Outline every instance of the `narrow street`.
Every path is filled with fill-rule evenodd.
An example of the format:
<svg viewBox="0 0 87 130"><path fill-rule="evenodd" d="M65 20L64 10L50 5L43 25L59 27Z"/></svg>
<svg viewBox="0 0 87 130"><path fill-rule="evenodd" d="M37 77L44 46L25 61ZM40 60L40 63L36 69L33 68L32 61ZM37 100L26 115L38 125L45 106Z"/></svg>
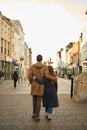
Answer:
<svg viewBox="0 0 87 130"><path fill-rule="evenodd" d="M28 80L27 80L24 82L17 83L17 87L14 92L13 90L14 90L13 86L13 82L14 81L10 80L5 81L7 80L1 82L3 83L0 85L0 93L3 92L1 93L6 93L4 92L11 94L15 92L19 93L19 91L22 95L22 93L29 94L30 92L31 85L30 87L28 84ZM58 78L58 94L70 94L71 84L71 80L67 80L60 78Z"/></svg>
<svg viewBox="0 0 87 130"><path fill-rule="evenodd" d="M40 119L41 119L40 122L36 122L32 119L31 114L32 116L32 97L30 94L30 86L28 86L28 81L18 84L16 89L13 88L13 82L11 81L3 82L2 86L0 86L1 90L0 88L0 130L49 130L47 129L54 130L87 130L87 105L86 103L82 104L73 102L73 99L70 98L70 80L62 79L59 78L58 82L59 86L58 95L59 102L59 106L58 108L54 108L52 119L50 122L47 122L47 120L45 118L44 108L43 107L41 108ZM1 88L5 85L6 85L7 87L9 83L9 87L4 89Z"/></svg>
<svg viewBox="0 0 87 130"><path fill-rule="evenodd" d="M68 80L61 78L59 78L58 81L58 87L59 85L58 92L60 94L69 94L70 96L71 84L71 80L66 79Z"/></svg>

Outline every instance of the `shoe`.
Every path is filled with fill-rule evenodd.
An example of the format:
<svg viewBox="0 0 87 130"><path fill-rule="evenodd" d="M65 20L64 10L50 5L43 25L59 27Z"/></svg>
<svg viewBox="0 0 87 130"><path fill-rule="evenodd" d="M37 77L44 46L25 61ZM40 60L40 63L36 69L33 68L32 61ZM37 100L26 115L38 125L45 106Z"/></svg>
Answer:
<svg viewBox="0 0 87 130"><path fill-rule="evenodd" d="M37 115L35 118L35 121L40 121L40 119Z"/></svg>
<svg viewBox="0 0 87 130"><path fill-rule="evenodd" d="M34 114L33 113L32 118L35 118L37 116Z"/></svg>
<svg viewBox="0 0 87 130"><path fill-rule="evenodd" d="M46 115L45 117L47 120L48 116L48 115Z"/></svg>
<svg viewBox="0 0 87 130"><path fill-rule="evenodd" d="M51 116L48 116L47 119L49 122L51 120Z"/></svg>

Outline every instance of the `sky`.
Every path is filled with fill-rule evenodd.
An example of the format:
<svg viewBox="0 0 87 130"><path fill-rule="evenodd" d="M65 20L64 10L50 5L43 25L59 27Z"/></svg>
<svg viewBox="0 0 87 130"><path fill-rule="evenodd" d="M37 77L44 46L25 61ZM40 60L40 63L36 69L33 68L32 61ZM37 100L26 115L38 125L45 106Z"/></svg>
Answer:
<svg viewBox="0 0 87 130"><path fill-rule="evenodd" d="M36 55L38 54L42 54L43 56L43 60L47 61L48 60L51 58L54 63L54 67L56 64L56 54L61 48L65 48L66 44L67 46L69 42L74 42L78 40L81 32L82 30L82 24L87 17L85 14L85 10L87 9L87 0L43 0L0 0L0 10L4 16L14 20L20 20L21 24L22 24L23 30L25 34L25 41L28 45L30 49L30 46L32 50L33 62L33 63L36 62ZM65 52L63 55L63 58L65 58Z"/></svg>

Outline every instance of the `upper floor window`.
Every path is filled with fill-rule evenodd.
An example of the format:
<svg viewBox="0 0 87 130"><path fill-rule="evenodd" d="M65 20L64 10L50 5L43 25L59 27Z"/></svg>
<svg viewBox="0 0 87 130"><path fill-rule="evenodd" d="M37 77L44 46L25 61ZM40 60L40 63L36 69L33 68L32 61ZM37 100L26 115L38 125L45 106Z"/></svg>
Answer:
<svg viewBox="0 0 87 130"><path fill-rule="evenodd" d="M10 55L10 43L8 41L8 55Z"/></svg>
<svg viewBox="0 0 87 130"><path fill-rule="evenodd" d="M4 42L4 52L6 55L6 39Z"/></svg>
<svg viewBox="0 0 87 130"><path fill-rule="evenodd" d="M10 29L8 27L8 35L10 35Z"/></svg>
<svg viewBox="0 0 87 130"><path fill-rule="evenodd" d="M3 38L1 38L1 53L3 53Z"/></svg>
<svg viewBox="0 0 87 130"><path fill-rule="evenodd" d="M5 30L4 28L6 34L7 30L7 26L5 24Z"/></svg>
<svg viewBox="0 0 87 130"><path fill-rule="evenodd" d="M3 22L1 22L1 31L3 31Z"/></svg>

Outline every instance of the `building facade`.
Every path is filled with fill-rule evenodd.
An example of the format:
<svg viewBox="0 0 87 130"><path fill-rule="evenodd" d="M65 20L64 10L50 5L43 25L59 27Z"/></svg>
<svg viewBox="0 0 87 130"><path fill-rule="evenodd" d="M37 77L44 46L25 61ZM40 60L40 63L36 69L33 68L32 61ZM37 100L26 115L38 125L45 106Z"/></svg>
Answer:
<svg viewBox="0 0 87 130"><path fill-rule="evenodd" d="M24 39L25 34L24 33L21 23L19 20L12 20L6 17L1 13L3 12L0 12L0 72L1 70L4 74L4 79L11 79L12 75L15 69L18 73L20 78L24 79L27 75L27 71L29 67L32 63L32 53L31 49L28 48L27 44L25 44Z"/></svg>
<svg viewBox="0 0 87 130"><path fill-rule="evenodd" d="M83 25L82 32L83 35L81 49L81 58L82 66L82 70L83 72L87 72L87 20L86 20Z"/></svg>
<svg viewBox="0 0 87 130"><path fill-rule="evenodd" d="M0 12L0 69L4 74L4 78L6 79L10 79L11 77L11 71L12 57L11 53L12 49L12 37L14 34L12 31L12 25L10 21L10 19L6 18L3 14L2 16L2 12Z"/></svg>

